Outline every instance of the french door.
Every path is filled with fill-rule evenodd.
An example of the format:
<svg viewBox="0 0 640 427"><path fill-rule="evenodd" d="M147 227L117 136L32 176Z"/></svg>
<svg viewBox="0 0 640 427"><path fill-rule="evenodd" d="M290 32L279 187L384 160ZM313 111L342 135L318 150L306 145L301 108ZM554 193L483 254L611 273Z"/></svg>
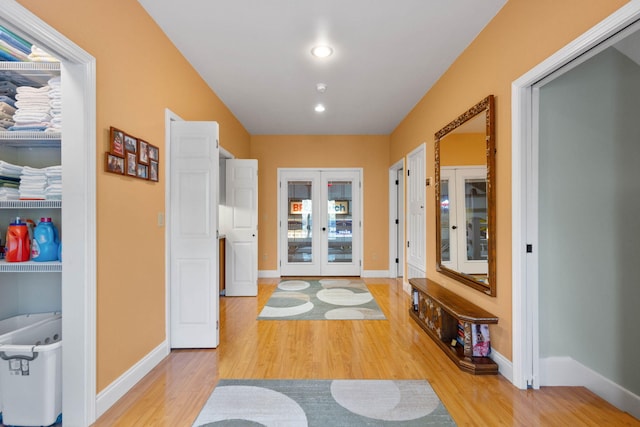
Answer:
<svg viewBox="0 0 640 427"><path fill-rule="evenodd" d="M481 274L485 276L488 272L487 212L486 192L487 188L486 175L486 167L442 167L440 176L441 196L442 203L440 207L441 213L441 259L443 265L453 270L467 274Z"/></svg>
<svg viewBox="0 0 640 427"><path fill-rule="evenodd" d="M280 169L280 273L284 276L359 276L361 271L361 203L360 198L361 170L329 169Z"/></svg>

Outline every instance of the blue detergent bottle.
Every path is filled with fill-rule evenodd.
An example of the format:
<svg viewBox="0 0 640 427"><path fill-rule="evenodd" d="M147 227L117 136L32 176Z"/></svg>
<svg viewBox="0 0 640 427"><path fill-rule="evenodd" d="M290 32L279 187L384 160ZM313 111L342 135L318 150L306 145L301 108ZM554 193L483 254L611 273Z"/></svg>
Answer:
<svg viewBox="0 0 640 427"><path fill-rule="evenodd" d="M58 260L59 239L57 230L51 221L51 218L41 218L40 221L33 231L33 239L31 249L32 260L40 262L53 261Z"/></svg>

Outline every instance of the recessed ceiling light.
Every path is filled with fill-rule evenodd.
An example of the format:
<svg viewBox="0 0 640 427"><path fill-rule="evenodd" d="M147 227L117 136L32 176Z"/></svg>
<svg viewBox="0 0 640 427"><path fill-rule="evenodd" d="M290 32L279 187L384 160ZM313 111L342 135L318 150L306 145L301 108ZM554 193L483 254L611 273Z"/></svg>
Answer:
<svg viewBox="0 0 640 427"><path fill-rule="evenodd" d="M324 45L319 45L312 48L311 53L314 57L324 58L329 56L333 53L333 49L331 47Z"/></svg>
<svg viewBox="0 0 640 427"><path fill-rule="evenodd" d="M317 88L317 92L322 93L326 92L327 86L325 83L317 83L316 88Z"/></svg>
<svg viewBox="0 0 640 427"><path fill-rule="evenodd" d="M320 104L317 104L314 109L316 112L320 113L325 111L325 109L324 105Z"/></svg>

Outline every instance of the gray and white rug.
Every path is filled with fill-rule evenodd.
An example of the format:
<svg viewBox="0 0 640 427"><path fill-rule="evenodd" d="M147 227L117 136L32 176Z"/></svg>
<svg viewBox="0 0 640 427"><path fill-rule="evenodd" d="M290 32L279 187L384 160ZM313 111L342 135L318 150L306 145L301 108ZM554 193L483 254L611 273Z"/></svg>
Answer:
<svg viewBox="0 0 640 427"><path fill-rule="evenodd" d="M427 381L421 380L220 380L192 427L237 426L291 427L341 427L378 426L457 426Z"/></svg>
<svg viewBox="0 0 640 427"><path fill-rule="evenodd" d="M359 279L323 279L319 280L286 280L279 283L277 288L272 295L259 315L257 320L376 320L385 319L384 315L364 282Z"/></svg>

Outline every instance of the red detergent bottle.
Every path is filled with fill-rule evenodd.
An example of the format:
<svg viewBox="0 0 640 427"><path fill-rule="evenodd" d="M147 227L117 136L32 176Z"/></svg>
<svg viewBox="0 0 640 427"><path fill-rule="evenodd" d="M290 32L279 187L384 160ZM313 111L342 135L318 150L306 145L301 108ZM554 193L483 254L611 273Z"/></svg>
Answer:
<svg viewBox="0 0 640 427"><path fill-rule="evenodd" d="M5 254L5 260L8 262L24 262L30 260L30 239L28 227L26 222L22 222L18 216L15 221L9 225L7 230Z"/></svg>

